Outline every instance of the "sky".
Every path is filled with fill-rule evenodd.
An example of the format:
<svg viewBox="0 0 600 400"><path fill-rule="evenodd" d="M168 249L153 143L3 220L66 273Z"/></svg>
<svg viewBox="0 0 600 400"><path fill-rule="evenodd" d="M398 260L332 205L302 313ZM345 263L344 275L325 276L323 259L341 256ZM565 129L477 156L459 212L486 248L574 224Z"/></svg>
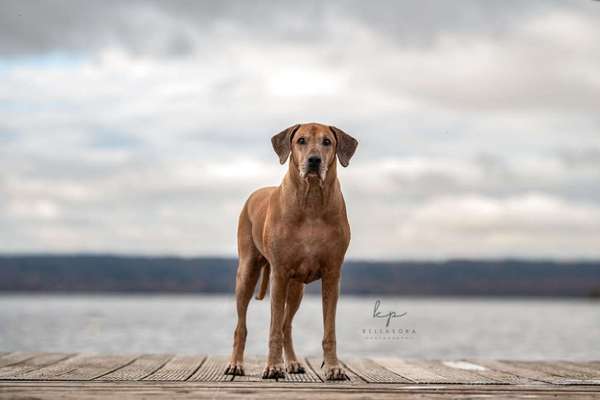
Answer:
<svg viewBox="0 0 600 400"><path fill-rule="evenodd" d="M70 252L197 256L235 256L237 218L246 198L256 187L278 185L286 171L272 150L269 137L293 124L314 121L337 126L359 140L358 149L348 168L337 168L353 232L348 258L373 260L475 258L593 259L600 256L600 2L590 0L498 1L293 1L158 1L19 1L0 1L0 253L61 253Z"/></svg>

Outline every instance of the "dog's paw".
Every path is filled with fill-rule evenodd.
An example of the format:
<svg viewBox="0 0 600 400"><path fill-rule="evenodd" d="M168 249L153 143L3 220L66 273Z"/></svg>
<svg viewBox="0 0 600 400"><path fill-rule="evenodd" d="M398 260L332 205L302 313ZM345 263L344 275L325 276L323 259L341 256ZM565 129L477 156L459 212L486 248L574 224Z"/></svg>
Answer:
<svg viewBox="0 0 600 400"><path fill-rule="evenodd" d="M336 365L330 365L332 366L324 365L324 375L327 381L337 381L350 380L350 379L342 367L338 364Z"/></svg>
<svg viewBox="0 0 600 400"><path fill-rule="evenodd" d="M305 368L300 362L296 361L288 361L286 367L286 371L291 374L304 374L305 372Z"/></svg>
<svg viewBox="0 0 600 400"><path fill-rule="evenodd" d="M283 366L284 365L278 364L274 365L267 365L264 370L263 373L262 378L265 379L280 379L285 378L285 374Z"/></svg>
<svg viewBox="0 0 600 400"><path fill-rule="evenodd" d="M237 376L235 375L241 376L245 375L243 364L240 362L230 362L226 368L224 372L225 375L232 375Z"/></svg>

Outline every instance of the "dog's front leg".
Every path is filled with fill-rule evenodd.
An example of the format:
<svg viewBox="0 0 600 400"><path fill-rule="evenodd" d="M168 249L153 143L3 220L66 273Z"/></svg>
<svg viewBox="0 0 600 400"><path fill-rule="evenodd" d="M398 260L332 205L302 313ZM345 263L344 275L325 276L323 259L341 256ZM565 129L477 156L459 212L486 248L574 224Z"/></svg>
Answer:
<svg viewBox="0 0 600 400"><path fill-rule="evenodd" d="M277 268L271 268L271 289L270 293L271 309L271 320L269 338L269 348L266 366L263 373L263 378L270 379L277 379L285 377L282 354L283 338L283 328L285 303L287 292L287 278L277 273Z"/></svg>
<svg viewBox="0 0 600 400"><path fill-rule="evenodd" d="M339 285L340 277L339 273L331 273L333 274L324 275L322 279L322 300L324 328L324 334L322 343L324 355L324 360L325 376L327 380L347 380L349 379L337 358L336 343L335 323L337 303L339 295Z"/></svg>

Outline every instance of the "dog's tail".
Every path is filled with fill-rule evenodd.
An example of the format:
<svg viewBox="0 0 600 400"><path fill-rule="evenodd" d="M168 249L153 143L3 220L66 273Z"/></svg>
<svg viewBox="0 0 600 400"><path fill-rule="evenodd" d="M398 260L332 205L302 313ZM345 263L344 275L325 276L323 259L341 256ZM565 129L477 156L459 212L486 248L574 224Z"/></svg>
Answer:
<svg viewBox="0 0 600 400"><path fill-rule="evenodd" d="M270 264L267 262L262 266L261 271L261 275L260 284L258 292L255 297L258 301L264 299L268 287L270 275Z"/></svg>

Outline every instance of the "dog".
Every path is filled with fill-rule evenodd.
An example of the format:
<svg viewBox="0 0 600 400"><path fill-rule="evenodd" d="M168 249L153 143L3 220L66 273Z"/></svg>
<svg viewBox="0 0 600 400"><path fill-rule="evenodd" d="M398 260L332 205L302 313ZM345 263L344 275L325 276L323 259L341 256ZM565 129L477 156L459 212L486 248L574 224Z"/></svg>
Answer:
<svg viewBox="0 0 600 400"><path fill-rule="evenodd" d="M272 146L282 165L289 159L288 170L280 186L262 188L252 193L244 205L239 218L237 237L239 261L236 277L236 289L237 325L235 329L232 356L225 371L226 375L244 375L243 359L247 333L246 322L247 307L260 277L260 285L256 298L262 300L270 283L271 316L267 362L262 377L266 379L285 378L285 371L291 374L304 373L306 369L295 354L292 339L292 320L303 298L304 285L321 278L324 331L322 344L324 359L322 367L327 380L345 380L349 378L337 358L335 327L336 310L339 293L341 268L350 240L350 230L345 205L336 171L337 161L346 168L358 145L358 141L338 128L317 123L308 123L291 126L271 138Z"/></svg>

